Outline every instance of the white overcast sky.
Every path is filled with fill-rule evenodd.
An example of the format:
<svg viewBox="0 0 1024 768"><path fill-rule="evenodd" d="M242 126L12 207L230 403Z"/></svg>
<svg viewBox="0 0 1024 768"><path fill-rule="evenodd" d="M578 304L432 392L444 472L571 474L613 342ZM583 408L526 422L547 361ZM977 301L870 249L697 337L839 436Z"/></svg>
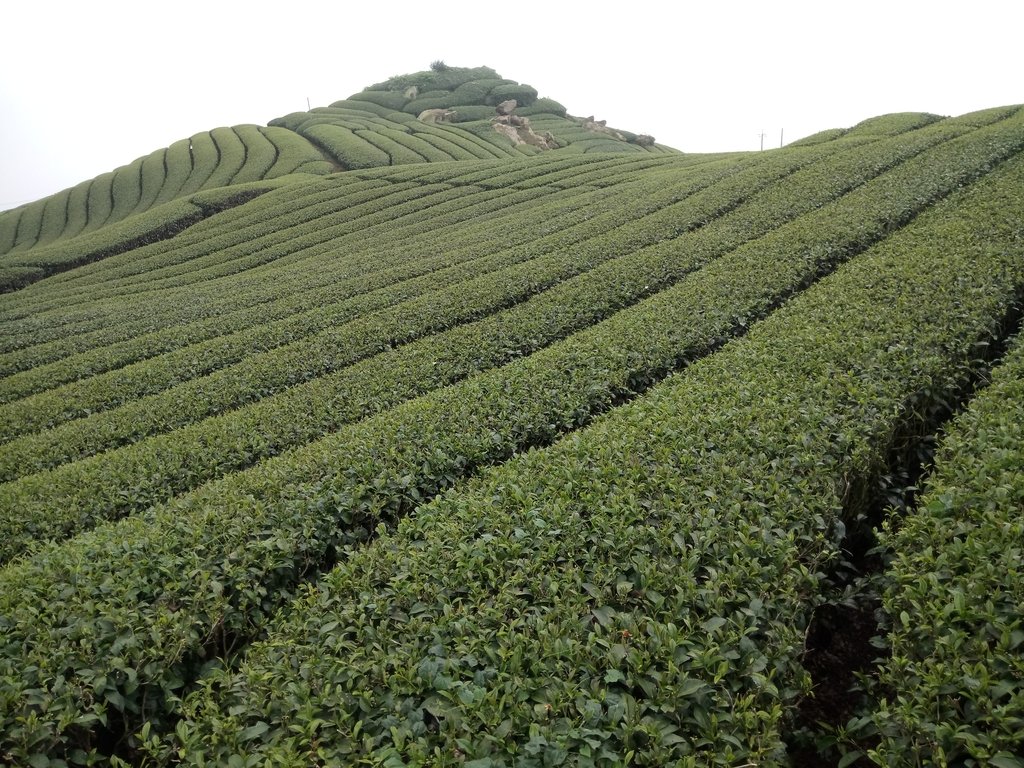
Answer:
<svg viewBox="0 0 1024 768"><path fill-rule="evenodd" d="M453 66L488 66L563 103L572 114L606 119L611 126L654 135L659 142L690 152L759 149L763 130L765 149L812 133L893 111L923 111L946 115L1024 102L1024 3L1019 0L842 0L761 0L534 2L403 0L310 2L115 0L16 0L0 9L0 211L51 194L198 132L224 125L261 124L290 112L328 104L394 75L423 70L438 58Z"/></svg>

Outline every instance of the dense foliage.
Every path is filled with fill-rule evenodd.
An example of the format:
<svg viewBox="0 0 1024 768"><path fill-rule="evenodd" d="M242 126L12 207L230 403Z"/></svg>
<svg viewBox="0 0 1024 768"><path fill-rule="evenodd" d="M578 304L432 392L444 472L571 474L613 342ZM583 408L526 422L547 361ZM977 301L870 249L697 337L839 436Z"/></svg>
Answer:
<svg viewBox="0 0 1024 768"><path fill-rule="evenodd" d="M896 557L885 574L884 608L889 618L888 655L876 685L877 711L865 724L882 739L874 755L881 765L904 765L914 761L1018 768L1024 734L1024 617L1024 444L1020 439L1024 418L1024 347L1018 339L1006 362L995 371L992 384L975 399L945 437L925 497L911 515L891 521L886 543Z"/></svg>
<svg viewBox="0 0 1024 768"><path fill-rule="evenodd" d="M222 765L765 765L786 763L796 710L816 695L803 662L807 630L846 548L845 527L864 516L894 448L936 429L930 416L969 392L1017 322L1024 285L1024 113L1008 107L952 118L912 113L882 116L769 153L685 156L620 132L596 132L552 101L489 70L433 65L429 71L390 80L327 108L282 117L271 127L217 128L34 205L0 215L0 409L0 763L37 766L116 763ZM1017 348L946 435L926 494L885 533L883 657L869 707L847 731L866 740L847 753L889 765L926 760L1012 766L1021 740L1020 505L1021 351ZM492 130L489 119L423 122L420 109L490 109L508 97L526 105L535 128L555 135L561 149L523 149Z"/></svg>

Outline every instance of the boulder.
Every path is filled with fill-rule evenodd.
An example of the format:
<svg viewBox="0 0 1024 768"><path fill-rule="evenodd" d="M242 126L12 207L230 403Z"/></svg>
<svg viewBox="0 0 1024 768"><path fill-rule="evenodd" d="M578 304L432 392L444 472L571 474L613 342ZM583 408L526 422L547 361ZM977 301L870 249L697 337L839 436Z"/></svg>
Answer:
<svg viewBox="0 0 1024 768"><path fill-rule="evenodd" d="M543 149L553 149L559 146L549 131L542 136L535 133L530 124L529 118L508 114L510 115L499 115L492 119L492 123L496 131L509 138L515 145L528 144Z"/></svg>
<svg viewBox="0 0 1024 768"><path fill-rule="evenodd" d="M440 108L423 110L418 116L419 120L426 123L431 123L454 122L457 116L457 110Z"/></svg>
<svg viewBox="0 0 1024 768"><path fill-rule="evenodd" d="M519 145L525 143L519 134L516 128L505 123L495 123L494 128L497 132L505 136L511 140L514 145Z"/></svg>
<svg viewBox="0 0 1024 768"><path fill-rule="evenodd" d="M582 126L585 130L606 135L621 141L625 141L625 137L617 131L611 128L607 127L607 120L596 121L592 115L581 120Z"/></svg>

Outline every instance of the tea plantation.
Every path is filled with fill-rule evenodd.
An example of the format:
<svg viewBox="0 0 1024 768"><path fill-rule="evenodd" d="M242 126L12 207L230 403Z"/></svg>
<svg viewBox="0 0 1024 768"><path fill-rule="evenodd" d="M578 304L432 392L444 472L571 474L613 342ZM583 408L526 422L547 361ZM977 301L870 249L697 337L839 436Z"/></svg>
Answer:
<svg viewBox="0 0 1024 768"><path fill-rule="evenodd" d="M763 153L687 154L566 109L488 68L452 68L438 62L429 71L393 78L325 108L196 135L49 198L0 214L0 765L18 766L602 766L939 765L1024 767L1024 341L1017 341L1024 290L1024 110L1008 106L951 118L918 113L888 114Z"/></svg>

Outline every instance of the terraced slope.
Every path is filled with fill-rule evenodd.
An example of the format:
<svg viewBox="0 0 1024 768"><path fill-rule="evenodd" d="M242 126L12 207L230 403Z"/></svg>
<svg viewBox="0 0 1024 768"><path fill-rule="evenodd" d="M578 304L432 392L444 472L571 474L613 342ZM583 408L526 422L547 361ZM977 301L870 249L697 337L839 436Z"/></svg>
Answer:
<svg viewBox="0 0 1024 768"><path fill-rule="evenodd" d="M488 67L428 71L395 78L330 106L275 119L266 127L251 125L218 128L180 141L115 170L33 203L0 214L0 291L12 290L55 273L172 235L214 211L272 188L255 182L292 180L292 174L323 175L338 171L382 166L516 157L554 151L560 154L592 151L655 154L676 152L654 143L653 138L608 128L603 122L566 116L565 108L551 99L538 99L536 89L504 79ZM88 237L103 230L105 237Z"/></svg>
<svg viewBox="0 0 1024 768"><path fill-rule="evenodd" d="M884 462L884 447L906 427L904 404L953 390L961 383L978 340L989 339L1024 284L1021 256L1003 250L1021 231L994 212L1017 197L1024 167L1020 159L970 192L946 201L801 295L736 341L552 448L527 453L421 508L391 533L345 559L274 623L237 672L216 674L185 706L191 717L178 731L188 763L218 762L245 752L279 763L350 761L363 754L376 761L559 764L573 755L586 764L619 764L625 755L642 764L722 765L782 760L785 707L798 696L803 633L820 569L836 552L835 529L848 486ZM950 237L962 247L937 255L935 243ZM980 298L968 312L960 302L962 289ZM1008 269L1016 274L1013 287L992 276Z"/></svg>
<svg viewBox="0 0 1024 768"><path fill-rule="evenodd" d="M328 173L337 169L320 152L288 131L280 128L244 125L198 134L152 153L116 170L44 199L0 214L0 249L4 264L23 264L15 255L65 239L87 234L175 200L187 197L201 191L266 179L275 179L293 173Z"/></svg>
<svg viewBox="0 0 1024 768"><path fill-rule="evenodd" d="M654 143L653 137L608 128L603 121L568 116L564 106L550 99L540 98L534 88L501 78L494 70L484 67L473 69L448 68L398 77L372 87L323 109L294 113L271 123L290 128L317 145L348 169L400 164L541 154L546 151L568 149L574 152L624 152L661 153L673 151Z"/></svg>
<svg viewBox="0 0 1024 768"><path fill-rule="evenodd" d="M187 194L202 214L148 242L113 224L90 233L88 259L66 240L60 269L2 298L0 337L0 762L37 765L122 759L137 764L328 764L619 765L784 763L795 713L810 684L801 664L806 627L825 594L829 564L841 555L844 524L864 514L896 436L929 432L931 404L954 398L986 365L977 350L1007 334L1024 286L1019 190L1024 180L1024 112L1006 107L954 118L893 114L777 152L722 156L682 155L613 136L632 149L610 153L593 146L402 162L329 174L254 178ZM360 129L343 106L286 118L294 135L326 136L331 125L363 140L395 115L535 98L530 126L567 118L529 89L478 70L434 71L372 87L356 100L379 107ZM57 243L26 253L57 254Z"/></svg>

